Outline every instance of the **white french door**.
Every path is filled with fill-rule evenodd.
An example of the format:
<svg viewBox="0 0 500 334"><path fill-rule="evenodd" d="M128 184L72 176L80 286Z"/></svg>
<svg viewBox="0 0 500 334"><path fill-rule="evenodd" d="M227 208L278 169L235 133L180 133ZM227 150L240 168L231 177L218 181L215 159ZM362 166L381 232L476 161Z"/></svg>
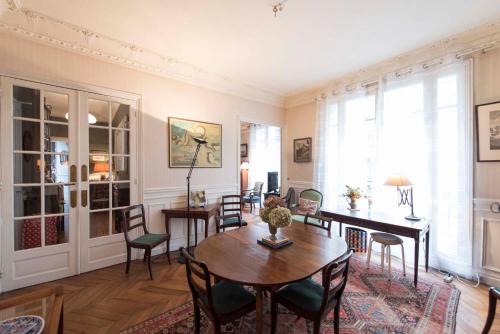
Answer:
<svg viewBox="0 0 500 334"><path fill-rule="evenodd" d="M0 127L1 227L1 290L6 291L68 276L122 262L125 258L125 248L117 209L137 202L136 167L136 116L136 101L121 99L16 79L1 77L2 90Z"/></svg>

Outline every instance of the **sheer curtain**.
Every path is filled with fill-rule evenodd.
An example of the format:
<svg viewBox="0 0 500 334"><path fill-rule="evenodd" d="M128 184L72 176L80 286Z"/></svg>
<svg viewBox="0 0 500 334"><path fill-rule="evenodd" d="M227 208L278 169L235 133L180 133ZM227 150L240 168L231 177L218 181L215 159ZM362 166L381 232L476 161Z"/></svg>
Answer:
<svg viewBox="0 0 500 334"><path fill-rule="evenodd" d="M250 166L249 169L249 187L253 187L255 182L264 182L263 191L267 191L267 172L279 172L278 182L280 181L281 171L281 128L274 126L256 124L251 124L249 129L248 156Z"/></svg>
<svg viewBox="0 0 500 334"><path fill-rule="evenodd" d="M346 94L336 98L320 99L317 104L315 177L315 186L325 194L325 202L327 206L337 205L345 184L361 187L365 193L373 197L374 210L397 210L401 217L408 213L408 207L397 208L396 190L382 185L389 175L399 173L408 177L414 184L415 213L431 221L431 265L466 275L471 274L472 250L472 194L471 177L472 173L471 72L471 62L461 62L414 74L408 75L403 79L386 80L379 82L378 92L362 92Z"/></svg>

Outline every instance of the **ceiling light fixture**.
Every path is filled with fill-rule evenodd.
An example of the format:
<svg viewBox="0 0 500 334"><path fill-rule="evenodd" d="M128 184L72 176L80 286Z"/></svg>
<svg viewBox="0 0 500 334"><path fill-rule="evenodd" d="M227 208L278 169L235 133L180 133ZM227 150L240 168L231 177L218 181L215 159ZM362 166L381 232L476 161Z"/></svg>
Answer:
<svg viewBox="0 0 500 334"><path fill-rule="evenodd" d="M280 10L280 13L283 9L285 4L288 0L284 0L282 1L277 3L273 5L273 8L274 16L277 17L277 14Z"/></svg>

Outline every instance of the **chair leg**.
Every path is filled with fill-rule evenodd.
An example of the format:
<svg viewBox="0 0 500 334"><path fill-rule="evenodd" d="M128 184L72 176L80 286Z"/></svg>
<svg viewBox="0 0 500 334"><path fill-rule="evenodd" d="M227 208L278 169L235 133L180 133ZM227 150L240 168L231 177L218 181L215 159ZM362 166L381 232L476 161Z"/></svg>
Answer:
<svg viewBox="0 0 500 334"><path fill-rule="evenodd" d="M387 253L388 265L388 274L389 280L390 282L392 278L391 269L391 247L389 246L387 246L387 251L388 255Z"/></svg>
<svg viewBox="0 0 500 334"><path fill-rule="evenodd" d="M277 323L278 311L278 307L276 298L274 294L271 294L271 334L277 333L276 332Z"/></svg>
<svg viewBox="0 0 500 334"><path fill-rule="evenodd" d="M405 259L404 248L403 244L401 244L402 255L403 269L403 275L406 277Z"/></svg>
<svg viewBox="0 0 500 334"><path fill-rule="evenodd" d="M169 265L171 264L170 253L170 239L171 238L167 239L167 245L166 252L168 260Z"/></svg>
<svg viewBox="0 0 500 334"><path fill-rule="evenodd" d="M339 334L340 332L339 328L340 322L340 300L339 303L334 309L334 332L335 334Z"/></svg>
<svg viewBox="0 0 500 334"><path fill-rule="evenodd" d="M383 273L384 270L384 263L385 249L385 245L381 244L381 267Z"/></svg>
<svg viewBox="0 0 500 334"><path fill-rule="evenodd" d="M131 248L129 247L127 247L127 257L126 270L126 274L130 273L129 272L131 259Z"/></svg>
<svg viewBox="0 0 500 334"><path fill-rule="evenodd" d="M495 317L496 309L497 299L490 290L489 295L489 305L487 318L482 334L487 334L489 333Z"/></svg>
<svg viewBox="0 0 500 334"><path fill-rule="evenodd" d="M371 256L373 240L370 236L369 249L368 247L367 262L367 269L369 269L370 265Z"/></svg>
<svg viewBox="0 0 500 334"><path fill-rule="evenodd" d="M147 253L145 250L143 258L143 262L146 262L147 258Z"/></svg>
<svg viewBox="0 0 500 334"><path fill-rule="evenodd" d="M151 280L154 280L152 271L151 260L151 251L150 248L147 252L148 263L148 267Z"/></svg>
<svg viewBox="0 0 500 334"><path fill-rule="evenodd" d="M200 310L199 306L195 304L194 307L194 328L195 334L199 334L200 333L201 321L201 317Z"/></svg>
<svg viewBox="0 0 500 334"><path fill-rule="evenodd" d="M321 320L315 320L314 322L314 326L313 333L316 334L320 334Z"/></svg>

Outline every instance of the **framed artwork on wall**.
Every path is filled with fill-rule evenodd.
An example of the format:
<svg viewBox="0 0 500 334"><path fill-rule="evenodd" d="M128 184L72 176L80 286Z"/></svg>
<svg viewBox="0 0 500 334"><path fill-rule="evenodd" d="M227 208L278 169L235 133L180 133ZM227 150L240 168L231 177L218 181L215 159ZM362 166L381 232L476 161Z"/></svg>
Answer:
<svg viewBox="0 0 500 334"><path fill-rule="evenodd" d="M208 142L205 144L201 145L198 157L196 162L195 167L200 168L218 168L222 167L222 125L213 123L197 121L185 119L169 117L168 121L169 135L169 168L186 168L190 167L197 145L193 138L202 138Z"/></svg>
<svg viewBox="0 0 500 334"><path fill-rule="evenodd" d="M245 158L248 157L248 145L246 144L241 144L240 148L240 152L241 158Z"/></svg>
<svg viewBox="0 0 500 334"><path fill-rule="evenodd" d="M477 158L478 162L495 161L500 161L500 102L485 104L476 106L476 121L477 143Z"/></svg>
<svg viewBox="0 0 500 334"><path fill-rule="evenodd" d="M294 162L298 163L307 162L311 162L312 160L312 139L311 137L308 137L304 138L294 139Z"/></svg>

